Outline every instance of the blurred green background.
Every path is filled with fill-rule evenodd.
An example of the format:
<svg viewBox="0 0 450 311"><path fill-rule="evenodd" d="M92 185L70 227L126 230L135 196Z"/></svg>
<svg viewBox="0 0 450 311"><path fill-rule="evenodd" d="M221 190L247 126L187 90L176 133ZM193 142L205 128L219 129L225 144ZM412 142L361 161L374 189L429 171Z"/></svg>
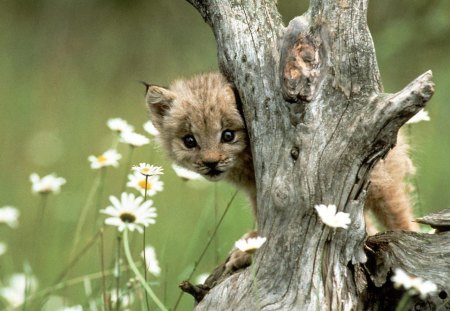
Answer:
<svg viewBox="0 0 450 311"><path fill-rule="evenodd" d="M5 281L11 273L23 271L24 262L28 261L39 280L41 289L50 286L67 264L75 224L97 172L90 169L87 157L92 154L98 155L110 146L113 136L106 126L107 119L117 117L125 118L142 134L147 115L143 100L144 88L138 80L164 85L176 78L217 69L215 41L211 31L199 15L186 1L64 0L1 0L0 5L0 206L12 205L21 210L20 228L0 227L0 240L8 243L9 251L0 258L0 279ZM450 182L450 69L450 2L446 0L403 0L399 1L378 0L370 2L369 23L375 44L384 87L387 92L396 92L426 70L432 69L437 92L427 108L432 120L411 126L413 156L417 167L417 214L449 207L450 191L446 191ZM227 185L187 183L176 177L162 152L154 145L137 149L133 156L133 164L144 161L165 167L165 191L153 197L158 211L158 222L147 231L147 240L155 248L163 271L155 287L157 294L171 307L178 295L177 283L187 276L234 191ZM219 231L217 239L198 268L198 273L211 271L217 261L225 257L233 242L253 225L250 209L244 195L239 194ZM35 229L38 216L39 197L31 194L29 175L33 172L44 175L54 172L68 180L59 195L51 196L37 235ZM71 271L68 278L100 271L100 248L96 244ZM119 194L125 171L124 160L119 168L108 169L107 179L100 204L102 208L108 206L108 194ZM286 23L295 16L302 14L307 7L307 1L279 0L279 8ZM80 284L53 293L63 298L68 305L88 302L84 287ZM106 231L103 255L108 263L114 258L114 227ZM189 310L192 305L191 297L184 297L179 310ZM93 235L94 229L83 231L83 244ZM40 252L40 260L30 258L30 252ZM121 146L119 150L126 157L127 147ZM96 219L97 211L91 211L89 217ZM92 285L98 291L98 281Z"/></svg>

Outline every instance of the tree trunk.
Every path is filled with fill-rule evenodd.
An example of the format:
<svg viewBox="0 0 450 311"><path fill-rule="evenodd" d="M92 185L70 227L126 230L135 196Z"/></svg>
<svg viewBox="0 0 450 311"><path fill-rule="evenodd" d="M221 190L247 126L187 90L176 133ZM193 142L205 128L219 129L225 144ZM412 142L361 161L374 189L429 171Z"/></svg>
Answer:
<svg viewBox="0 0 450 311"><path fill-rule="evenodd" d="M257 189L257 222L259 235L267 237L267 242L256 254L253 265L244 271L233 275L212 289L197 306L196 310L367 310L374 299L369 290L371 282L362 264L367 261L364 246L366 236L363 215L363 209L369 173L375 164L395 145L397 132L406 121L421 109L433 94L431 72L424 73L401 91L395 94L383 94L374 48L366 22L367 0L311 0L309 12L292 20L287 28L283 27L275 1L263 0L248 1L188 0L200 13L213 30L217 41L219 63L222 71L235 85L242 100L245 118L252 145ZM332 229L322 224L313 208L317 204L335 204L340 210L351 214L352 223L349 229Z"/></svg>

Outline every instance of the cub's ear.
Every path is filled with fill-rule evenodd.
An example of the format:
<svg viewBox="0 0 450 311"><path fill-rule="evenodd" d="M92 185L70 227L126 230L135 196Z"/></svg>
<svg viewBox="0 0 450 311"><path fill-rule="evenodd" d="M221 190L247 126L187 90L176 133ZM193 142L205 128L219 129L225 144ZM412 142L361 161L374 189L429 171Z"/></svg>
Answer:
<svg viewBox="0 0 450 311"><path fill-rule="evenodd" d="M175 93L174 93L169 90L159 86L152 85L148 85L147 87L146 102L148 106L151 113L153 123L158 130L162 129L163 118L167 110L169 110L172 104L176 97Z"/></svg>

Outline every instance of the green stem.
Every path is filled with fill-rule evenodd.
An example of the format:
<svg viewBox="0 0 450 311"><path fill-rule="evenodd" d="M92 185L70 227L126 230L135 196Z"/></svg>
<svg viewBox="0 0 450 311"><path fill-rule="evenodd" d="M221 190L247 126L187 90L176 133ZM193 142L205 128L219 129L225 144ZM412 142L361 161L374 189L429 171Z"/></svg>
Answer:
<svg viewBox="0 0 450 311"><path fill-rule="evenodd" d="M117 234L117 248L116 261L117 265L116 284L116 310L118 311L120 308L120 273L121 271L120 266L121 256L120 251L121 245L121 238L120 234Z"/></svg>
<svg viewBox="0 0 450 311"><path fill-rule="evenodd" d="M129 172L132 160L133 150L134 152L134 147L130 145L129 150L127 162L125 168L125 172L122 185L122 190L121 192L125 191L126 186Z"/></svg>
<svg viewBox="0 0 450 311"><path fill-rule="evenodd" d="M144 275L145 281L147 284L147 269L148 271L147 262L145 249L146 245L146 229L144 226L143 237L143 249L144 265L145 269L144 270ZM149 175L145 175L145 184L144 199L144 203L147 199L147 187ZM145 290L145 297L147 309L150 310L148 296L147 292Z"/></svg>
<svg viewBox="0 0 450 311"><path fill-rule="evenodd" d="M100 231L100 256L101 276L102 297L105 308L105 311L108 311L109 309L106 291L106 277L105 273L104 256L104 234L103 227Z"/></svg>
<svg viewBox="0 0 450 311"><path fill-rule="evenodd" d="M96 192L97 194L96 196L95 211L97 211L94 216L94 224L97 226L94 226L94 231L97 227L101 226L101 222L98 216L99 216L98 210L99 212L101 205L101 200L103 196L103 192L106 176L106 171L107 171L106 167L102 167L100 170L100 179L98 188Z"/></svg>
<svg viewBox="0 0 450 311"><path fill-rule="evenodd" d="M214 224L217 225L218 219L218 187L216 182L214 185ZM215 249L215 263L213 264L218 265L219 263L219 238L218 234L216 234L214 239Z"/></svg>
<svg viewBox="0 0 450 311"><path fill-rule="evenodd" d="M43 223L45 211L49 194L50 193L44 193L41 195L41 199L39 211L41 213L39 219L38 224L39 226L39 222L42 227L43 225Z"/></svg>
<svg viewBox="0 0 450 311"><path fill-rule="evenodd" d="M117 149L118 146L120 141L120 132L117 136L116 134L112 142L110 150L111 149Z"/></svg>
<svg viewBox="0 0 450 311"><path fill-rule="evenodd" d="M193 268L187 280L189 281L197 270L198 266L203 258L212 241L213 241L216 234L229 209L236 196L237 196L238 191L237 189L228 203L222 215L207 242L203 250L198 259L195 263ZM179 304L184 293L185 292L181 291L174 306L173 311L177 311L176 310Z"/></svg>
<svg viewBox="0 0 450 311"><path fill-rule="evenodd" d="M130 267L134 273L136 277L140 282L150 297L160 309L164 311L168 311L168 310L157 297L153 291L147 283L142 275L139 271L135 263L132 258L129 245L128 236L128 230L129 229L125 228L123 238L125 254L126 257Z"/></svg>
<svg viewBox="0 0 450 311"><path fill-rule="evenodd" d="M39 257L41 247L40 245L43 240L42 233L42 229L44 225L44 219L45 221L44 215L48 199L49 193L41 193L40 196L40 201L38 211L37 210L38 215L36 215L34 228L33 230L32 247L35 250L32 252L35 262L32 264L36 264L37 267L39 267L40 255Z"/></svg>
<svg viewBox="0 0 450 311"><path fill-rule="evenodd" d="M410 299L410 296L407 290L403 295L398 304L396 308L395 307L395 311L403 311L407 310L407 306Z"/></svg>
<svg viewBox="0 0 450 311"><path fill-rule="evenodd" d="M79 217L75 231L74 240L73 244L72 245L71 253L69 257L69 261L71 261L78 245L80 241L81 235L81 231L86 220L89 209L93 203L94 199L96 193L99 188L102 181L101 174L102 174L100 171L99 173L96 177L88 195L86 202L81 211L80 217Z"/></svg>

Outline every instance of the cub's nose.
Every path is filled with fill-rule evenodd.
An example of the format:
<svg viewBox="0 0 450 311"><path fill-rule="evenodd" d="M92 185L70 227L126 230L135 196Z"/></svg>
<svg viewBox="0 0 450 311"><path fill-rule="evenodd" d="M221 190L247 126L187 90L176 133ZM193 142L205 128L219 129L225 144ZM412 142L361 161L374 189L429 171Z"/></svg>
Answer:
<svg viewBox="0 0 450 311"><path fill-rule="evenodd" d="M203 161L203 164L207 167L211 169L215 169L217 167L218 161Z"/></svg>

